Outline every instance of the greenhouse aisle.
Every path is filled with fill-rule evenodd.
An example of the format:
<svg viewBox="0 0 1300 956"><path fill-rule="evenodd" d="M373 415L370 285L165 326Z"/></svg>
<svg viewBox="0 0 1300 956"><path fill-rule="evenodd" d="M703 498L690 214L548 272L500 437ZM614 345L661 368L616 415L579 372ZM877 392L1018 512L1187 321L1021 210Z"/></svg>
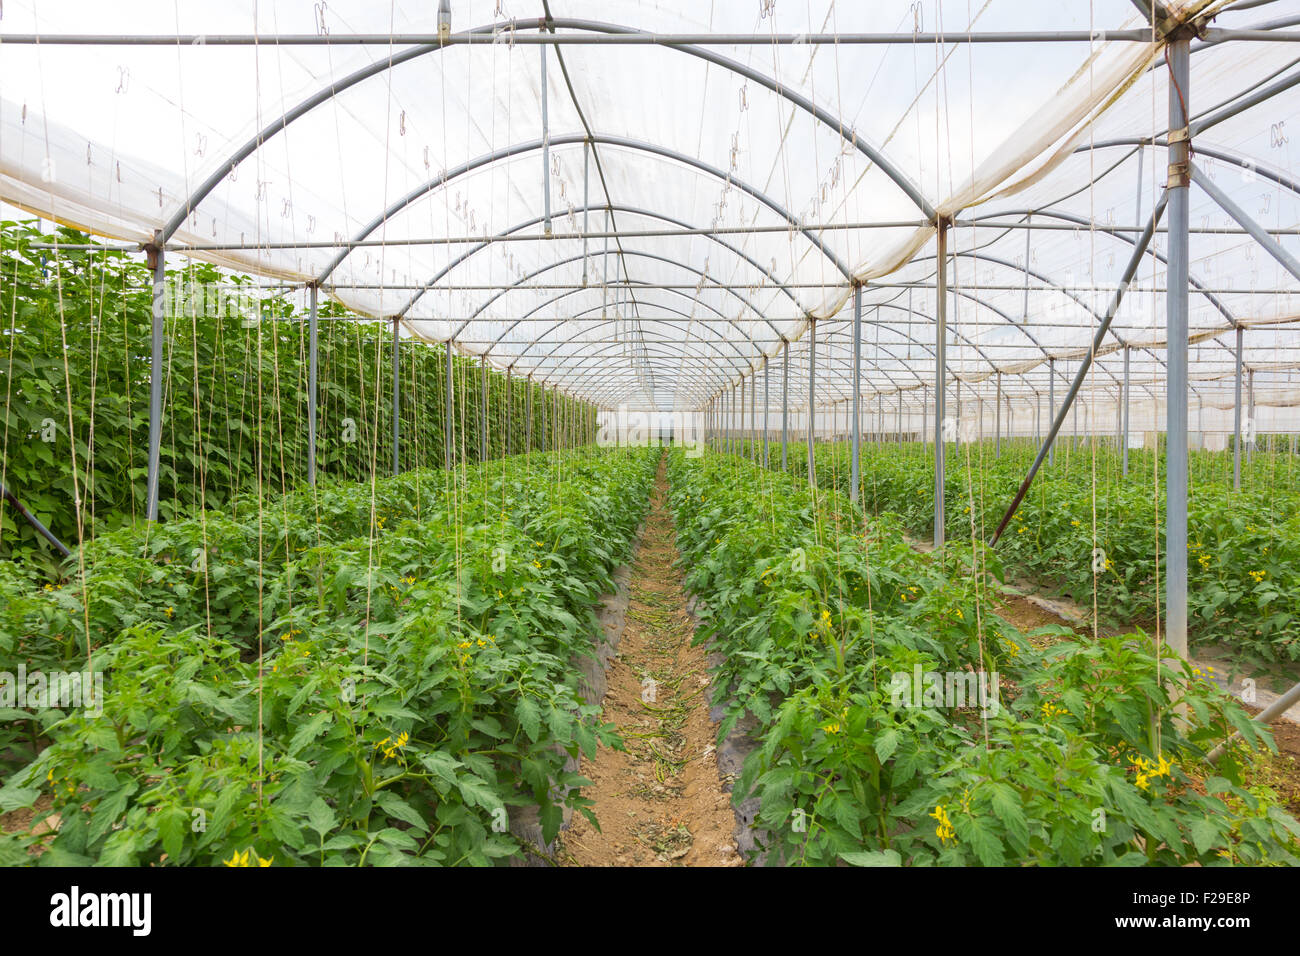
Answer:
<svg viewBox="0 0 1300 956"><path fill-rule="evenodd" d="M594 782L583 794L592 799L601 832L579 815L563 838L565 863L582 866L724 866L741 864L732 835L735 819L719 779L715 749L716 728L708 716L709 683L704 648L690 646L693 629L679 572L673 565L678 556L674 526L667 505L667 482L662 461L630 583L631 598L619 651L608 672L609 688L604 701L605 719L615 722L627 745L626 753L601 747L594 760L584 760L581 773Z"/></svg>

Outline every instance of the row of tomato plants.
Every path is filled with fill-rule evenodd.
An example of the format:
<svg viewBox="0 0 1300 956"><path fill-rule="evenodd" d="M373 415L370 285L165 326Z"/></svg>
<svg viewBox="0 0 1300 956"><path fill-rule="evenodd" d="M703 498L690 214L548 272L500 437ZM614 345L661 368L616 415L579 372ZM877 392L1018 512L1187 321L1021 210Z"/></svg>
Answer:
<svg viewBox="0 0 1300 956"><path fill-rule="evenodd" d="M153 277L140 256L122 251L32 248L37 243L85 244L91 237L63 227L47 236L29 224L0 222L0 307L8 333L1 371L3 481L65 544L132 523L145 512ZM159 514L166 521L202 506L225 509L232 497L255 490L290 491L306 477L310 419L308 325L302 301L257 290L252 279L193 261L167 272ZM387 322L361 321L327 297L321 304L317 352L316 471L343 480L366 480L376 462L392 461L392 333ZM485 429L488 459L524 449L555 450L595 436L595 409L527 380L491 370L485 378L479 360L453 354L453 440L458 461L478 461ZM407 338L400 343L400 468L441 466L448 434L446 418L447 348ZM0 555L55 569L56 552L11 507L0 500Z"/></svg>
<svg viewBox="0 0 1300 956"><path fill-rule="evenodd" d="M0 599L0 658L9 671L84 667L88 656L107 679L101 707L6 712L0 750L19 760L0 792L0 811L49 799L29 832L0 839L3 861L49 864L483 864L522 852L507 826L510 808L536 806L548 841L560 827L564 804L590 814L565 760L615 739L596 702L579 699L573 657L591 653L600 627L593 610L629 551L653 479L654 461L639 450L589 450L579 454L521 456L446 473L419 470L371 483L326 484L231 514L209 512L150 528L147 536L125 531L102 536L86 550L84 584L74 555L67 585L38 586L9 570ZM50 814L59 820L56 834L37 832Z"/></svg>
<svg viewBox="0 0 1300 956"><path fill-rule="evenodd" d="M1091 607L1095 596L1102 623L1123 627L1154 622L1163 599L1161 571L1166 558L1163 481L1153 479L1151 455L1135 453L1129 477L1123 478L1114 451L1101 447L1092 455L1084 451L1043 466L996 547L1004 567ZM1289 584L1300 576L1300 491L1257 483L1235 492L1229 482L1202 476L1189 495L1188 602L1192 638L1231 649L1234 665L1252 671L1290 672L1300 660L1300 594ZM990 539L1029 468L1034 450L1024 445L997 455L991 442L948 451L945 474L945 536L951 540ZM915 445L867 446L861 450L860 501L871 514L896 513L909 533L928 538L933 534L934 450ZM816 446L815 465L819 484L848 493L851 482L849 447L843 443ZM792 472L806 474L806 445L790 452Z"/></svg>
<svg viewBox="0 0 1300 956"><path fill-rule="evenodd" d="M987 573L971 574L972 548L956 543L940 559L915 553L905 542L896 518L867 519L834 490L815 492L802 480L731 456L707 453L700 459L670 458L671 494L688 587L699 597L700 635L726 656L715 677L716 703L726 706L720 741L744 718L758 745L746 760L733 799L758 795L768 862L862 865L1296 863L1298 824L1277 806L1275 796L1245 788L1241 776L1248 747L1272 741L1229 696L1166 659L1157 666L1152 642L1142 633L1082 644L1063 641L1040 649L988 609L996 556L979 555ZM989 696L980 701L932 700L913 680L917 673L966 682L987 674ZM1246 740L1196 783L1197 760L1235 728ZM1190 720L1181 726L1170 717L1176 705L1184 707ZM997 686L999 706L987 704Z"/></svg>

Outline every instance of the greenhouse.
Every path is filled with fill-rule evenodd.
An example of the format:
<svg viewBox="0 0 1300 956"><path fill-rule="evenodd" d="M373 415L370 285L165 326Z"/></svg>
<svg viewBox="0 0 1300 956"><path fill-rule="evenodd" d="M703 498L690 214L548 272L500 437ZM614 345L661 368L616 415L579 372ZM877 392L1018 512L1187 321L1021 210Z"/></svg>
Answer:
<svg viewBox="0 0 1300 956"><path fill-rule="evenodd" d="M433 866L634 867L1271 867L1300 865L1300 162L1300 4L1290 0L955 0L650 2L646 0L414 0L187 4L13 0L0 6L0 486L0 863L7 867Z"/></svg>

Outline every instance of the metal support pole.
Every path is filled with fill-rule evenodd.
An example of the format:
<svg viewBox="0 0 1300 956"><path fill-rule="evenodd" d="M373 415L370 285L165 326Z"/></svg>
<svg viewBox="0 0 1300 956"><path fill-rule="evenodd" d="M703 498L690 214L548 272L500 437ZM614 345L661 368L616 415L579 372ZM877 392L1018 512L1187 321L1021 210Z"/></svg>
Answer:
<svg viewBox="0 0 1300 956"><path fill-rule="evenodd" d="M740 379L739 386L738 423L738 452L743 455L745 452L745 429L744 425L746 401L747 385L746 378L742 375Z"/></svg>
<svg viewBox="0 0 1300 956"><path fill-rule="evenodd" d="M1129 451L1131 390L1130 383L1130 349L1125 346L1124 353L1123 378L1123 402L1122 425L1122 475L1127 478L1129 470Z"/></svg>
<svg viewBox="0 0 1300 956"><path fill-rule="evenodd" d="M526 401L525 445L525 452L531 452L533 446L534 428L534 389L531 372L527 379Z"/></svg>
<svg viewBox="0 0 1300 956"><path fill-rule="evenodd" d="M506 372L505 407L504 417L505 439L505 453L508 457L513 454L512 416L513 390L512 374L513 366L508 366Z"/></svg>
<svg viewBox="0 0 1300 956"><path fill-rule="evenodd" d="M400 472L400 413L401 407L400 396L400 321L396 316L392 321L393 337L393 348L392 367L393 381L392 404L393 426L393 473L396 477Z"/></svg>
<svg viewBox="0 0 1300 956"><path fill-rule="evenodd" d="M853 295L852 358L853 362L852 379L851 468L850 501L856 505L859 498L860 470L860 395L861 361L861 285L854 283Z"/></svg>
<svg viewBox="0 0 1300 956"><path fill-rule="evenodd" d="M1232 200L1206 175L1199 169L1188 162L1191 178L1253 238L1296 279L1300 279L1300 262L1288 252L1261 226L1243 209Z"/></svg>
<svg viewBox="0 0 1300 956"><path fill-rule="evenodd" d="M150 521L157 521L159 509L159 467L160 463L163 368L163 343L165 312L165 254L160 245L147 249L148 263L153 273L152 306L149 423L147 475L146 518ZM160 235L156 231L155 241Z"/></svg>
<svg viewBox="0 0 1300 956"><path fill-rule="evenodd" d="M751 372L749 389L750 397L750 427L749 431L750 451L750 457L757 461L756 403L757 383L757 379Z"/></svg>
<svg viewBox="0 0 1300 956"><path fill-rule="evenodd" d="M1157 203L1150 222L1135 244L1118 287L1094 336L1091 349L1083 358L1060 411L1053 414L1051 426L1037 453L1035 460L989 542L991 547L996 544L1031 485L1038 471L1049 454L1054 441L1094 359L1100 349L1111 324L1136 271L1144 256L1160 217L1164 211L1166 199L1162 197Z"/></svg>
<svg viewBox="0 0 1300 956"><path fill-rule="evenodd" d="M765 357L764 362L764 422L763 445L763 468L770 468L769 444L770 440L770 361Z"/></svg>
<svg viewBox="0 0 1300 956"><path fill-rule="evenodd" d="M815 441L815 406L816 388L815 365L816 343L816 320L809 319L809 383L808 406L808 446L807 450L808 466L808 480L811 487L816 488L814 447Z"/></svg>
<svg viewBox="0 0 1300 956"><path fill-rule="evenodd" d="M452 343L450 339L446 342L446 379L444 425L444 452L445 466L449 471L453 465L454 446L455 442L454 428L453 393L454 388Z"/></svg>
<svg viewBox="0 0 1300 956"><path fill-rule="evenodd" d="M313 283L309 288L308 353L308 446L307 475L309 485L316 486L317 430L318 411L317 407L318 347L318 286Z"/></svg>
<svg viewBox="0 0 1300 956"><path fill-rule="evenodd" d="M1189 164L1190 138L1188 128L1190 101L1189 71L1190 31L1183 28L1165 49L1169 70L1168 195L1169 219L1167 266L1167 367L1166 536L1168 561L1166 576L1166 631L1168 645L1177 656L1187 658L1187 610L1188 376Z"/></svg>
<svg viewBox="0 0 1300 956"><path fill-rule="evenodd" d="M1002 375L999 370L996 375L995 410L995 457L1000 458L1001 444L1001 423L1002 391L1001 387Z"/></svg>
<svg viewBox="0 0 1300 956"><path fill-rule="evenodd" d="M1266 726L1300 700L1300 683L1296 683L1290 689L1280 696L1271 704L1251 719L1255 722ZM1212 765L1218 761L1227 747L1236 740L1240 738L1240 732L1235 732L1226 740L1217 746L1205 756L1206 762Z"/></svg>
<svg viewBox="0 0 1300 956"><path fill-rule="evenodd" d="M540 79L542 136L543 146L542 153L544 208L544 234L552 235L550 182L550 143L548 113L548 91L547 72L548 46L544 44L540 46Z"/></svg>
<svg viewBox="0 0 1300 956"><path fill-rule="evenodd" d="M31 513L9 488L0 481L0 497L7 501L29 525L41 535L64 558L69 557L71 552L35 515Z"/></svg>
<svg viewBox="0 0 1300 956"><path fill-rule="evenodd" d="M781 463L782 471L788 470L789 401L788 400L789 382L789 342L785 341L783 348L782 416L781 451Z"/></svg>
<svg viewBox="0 0 1300 956"><path fill-rule="evenodd" d="M1244 329L1239 325L1236 331L1235 366L1233 468L1233 489L1240 491L1241 485L1242 406L1243 354L1243 341Z"/></svg>
<svg viewBox="0 0 1300 956"><path fill-rule="evenodd" d="M948 221L939 219L936 232L936 336L935 371L934 516L934 546L937 551L943 549L945 540L944 469L945 443L944 429L946 376L947 258L947 237Z"/></svg>
<svg viewBox="0 0 1300 956"><path fill-rule="evenodd" d="M489 383L489 373L486 355L482 355L481 360L481 395L482 420L480 436L480 461L486 461L488 457L489 445L489 431L490 427L489 416L490 407L488 395Z"/></svg>
<svg viewBox="0 0 1300 956"><path fill-rule="evenodd" d="M582 284L584 288L588 286L588 241L589 185L590 145L589 140L584 140L583 191L583 261Z"/></svg>

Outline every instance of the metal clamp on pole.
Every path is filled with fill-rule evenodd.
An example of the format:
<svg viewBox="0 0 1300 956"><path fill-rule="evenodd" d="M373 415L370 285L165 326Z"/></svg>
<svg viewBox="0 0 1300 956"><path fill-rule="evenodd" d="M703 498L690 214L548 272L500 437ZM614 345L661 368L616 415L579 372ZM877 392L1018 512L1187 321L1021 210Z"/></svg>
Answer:
<svg viewBox="0 0 1300 956"><path fill-rule="evenodd" d="M1189 128L1185 125L1179 129L1171 130L1168 135L1167 142L1170 148L1168 154L1171 160L1168 167L1167 188L1171 189L1188 187L1191 181L1190 158L1190 147L1186 145L1181 146L1178 144L1190 144ZM1180 155L1181 159L1174 160Z"/></svg>

